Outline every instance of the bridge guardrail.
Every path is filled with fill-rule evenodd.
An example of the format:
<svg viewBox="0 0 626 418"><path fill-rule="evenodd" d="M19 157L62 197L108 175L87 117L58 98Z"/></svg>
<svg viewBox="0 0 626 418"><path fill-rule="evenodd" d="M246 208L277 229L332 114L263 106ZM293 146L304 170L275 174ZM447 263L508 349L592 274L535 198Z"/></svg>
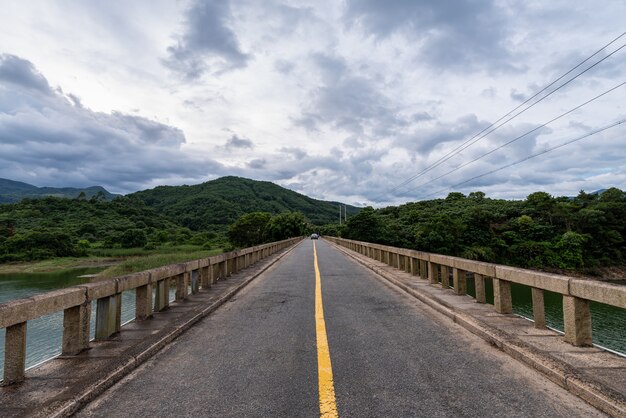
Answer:
<svg viewBox="0 0 626 418"><path fill-rule="evenodd" d="M57 312L63 311L62 355L75 355L90 347L90 325L92 310L92 301L96 301L96 311L95 340L106 340L122 330L121 317L122 293L129 290L136 290L135 320L147 320L156 312L167 309L170 303L169 296L170 281L175 280L176 286L175 301L184 300L188 295L188 289L190 285L192 294L198 292L200 288L209 288L214 283L271 255L300 241L301 237L261 245L188 262L170 265L92 283L84 284L45 293L28 298L11 301L0 305L0 329L6 328L3 386L23 381L25 376L27 321Z"/></svg>
<svg viewBox="0 0 626 418"><path fill-rule="evenodd" d="M587 346L592 344L592 333L590 303L592 301L626 309L626 286L588 280L567 276L547 273L448 256L334 237L323 237L330 241L371 258L412 274L428 280L433 284L441 283L442 288L449 288L451 275L453 291L459 295L467 295L467 273L473 273L475 286L476 302L486 303L485 286L485 279L492 278L494 293L494 307L497 312L504 314L512 314L511 282L528 286L532 289L532 304L535 327L545 328L544 291L551 291L562 295L563 301L564 337L565 341L576 346Z"/></svg>

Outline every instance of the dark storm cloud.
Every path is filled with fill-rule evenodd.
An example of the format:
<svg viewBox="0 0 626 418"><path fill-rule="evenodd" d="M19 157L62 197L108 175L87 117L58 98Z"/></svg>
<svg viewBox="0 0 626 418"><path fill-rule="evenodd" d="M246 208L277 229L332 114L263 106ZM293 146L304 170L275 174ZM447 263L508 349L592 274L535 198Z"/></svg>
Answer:
<svg viewBox="0 0 626 418"><path fill-rule="evenodd" d="M7 84L11 84L18 88L23 88L31 90L36 90L42 93L51 94L51 89L47 81L35 68L32 63L13 55L3 54L0 57L0 83Z"/></svg>
<svg viewBox="0 0 626 418"><path fill-rule="evenodd" d="M264 169L267 163L268 162L264 159L254 159L250 161L247 164L248 167L255 170Z"/></svg>
<svg viewBox="0 0 626 418"><path fill-rule="evenodd" d="M240 138L236 135L232 135L232 137L227 140L223 147L226 149L250 149L254 148L254 144L250 139L244 138Z"/></svg>
<svg viewBox="0 0 626 418"><path fill-rule="evenodd" d="M183 33L178 37L176 44L167 48L168 56L164 63L170 68L180 73L187 79L192 80L200 78L204 73L209 72L214 74L245 67L250 56L242 51L237 37L229 25L232 18L230 2L226 0L217 0L203 1L199 0L194 2L186 14Z"/></svg>
<svg viewBox="0 0 626 418"><path fill-rule="evenodd" d="M311 91L309 99L300 116L294 120L295 124L311 131L318 131L322 125L327 125L334 129L342 129L356 135L369 134L379 136L385 136L393 133L396 127L406 125L405 121L398 116L398 112L391 100L382 93L375 81L353 73L342 58L326 54L317 53L311 55L311 61L319 71L322 78L320 85Z"/></svg>
<svg viewBox="0 0 626 418"><path fill-rule="evenodd" d="M469 66L494 70L510 70L514 68L509 64L510 55L505 45L508 35L507 22L503 13L494 1L480 0L390 0L386 1L370 0L348 0L343 22L349 27L358 26L365 32L379 39L383 39L397 32L401 32L409 37L420 41L420 62L424 62L443 69L465 69Z"/></svg>
<svg viewBox="0 0 626 418"><path fill-rule="evenodd" d="M85 186L95 184L101 184L116 191L132 191L144 187L154 181L173 182L205 177L210 172L220 171L223 167L217 162L208 160L196 161L181 152L181 147L185 142L184 133L179 129L141 117L115 112L109 114L93 111L80 105L79 99L73 96L68 97L50 88L47 81L30 62L16 57L3 57L0 61L0 176L41 185ZM20 71L19 77L14 74L17 67Z"/></svg>

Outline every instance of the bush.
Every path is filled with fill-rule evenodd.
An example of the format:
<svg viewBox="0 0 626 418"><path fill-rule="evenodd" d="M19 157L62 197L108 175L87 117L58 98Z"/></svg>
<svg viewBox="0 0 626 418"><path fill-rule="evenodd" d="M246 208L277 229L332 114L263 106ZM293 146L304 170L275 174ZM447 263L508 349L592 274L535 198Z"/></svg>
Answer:
<svg viewBox="0 0 626 418"><path fill-rule="evenodd" d="M145 233L142 229L127 229L121 236L119 242L123 248L127 248L142 247L147 244L147 237Z"/></svg>

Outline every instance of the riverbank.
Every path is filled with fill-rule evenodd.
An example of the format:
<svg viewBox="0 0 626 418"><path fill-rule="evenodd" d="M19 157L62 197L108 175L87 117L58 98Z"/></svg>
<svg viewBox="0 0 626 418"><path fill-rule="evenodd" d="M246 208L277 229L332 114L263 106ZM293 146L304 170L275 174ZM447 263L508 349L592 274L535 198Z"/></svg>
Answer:
<svg viewBox="0 0 626 418"><path fill-rule="evenodd" d="M119 263L123 259L110 257L98 257L93 256L89 257L65 257L38 261L0 264L0 274L42 273L51 273L81 268L102 267L108 267Z"/></svg>
<svg viewBox="0 0 626 418"><path fill-rule="evenodd" d="M222 248L206 250L201 246L185 245L181 246L169 246L148 250L142 248L120 249L102 249L92 250L90 255L86 257L63 257L37 261L0 264L0 274L45 273L52 273L82 268L90 268L103 267L107 268L97 276L106 278L176 263L183 262L219 254L223 252Z"/></svg>

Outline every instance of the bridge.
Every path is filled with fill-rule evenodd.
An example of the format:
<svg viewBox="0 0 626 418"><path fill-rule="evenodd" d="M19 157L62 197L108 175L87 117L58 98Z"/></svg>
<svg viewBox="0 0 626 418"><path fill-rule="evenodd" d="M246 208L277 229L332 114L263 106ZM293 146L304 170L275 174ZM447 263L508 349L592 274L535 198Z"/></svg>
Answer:
<svg viewBox="0 0 626 418"><path fill-rule="evenodd" d="M626 287L392 247L329 237L317 241L298 238L64 289L0 305L0 328L6 329L3 385L0 389L0 415L7 416L335 416L626 416L626 358L592 345L590 301L626 308ZM26 371L27 321L56 312L63 312L61 355ZM564 335L545 327L543 291L562 294ZM512 315L511 283L531 287L534 322ZM123 325L120 317L123 293L134 292L135 320ZM494 305L486 304L485 282L493 283ZM169 300L170 287L176 288L174 301ZM468 282L472 288L475 298L468 297Z"/></svg>

